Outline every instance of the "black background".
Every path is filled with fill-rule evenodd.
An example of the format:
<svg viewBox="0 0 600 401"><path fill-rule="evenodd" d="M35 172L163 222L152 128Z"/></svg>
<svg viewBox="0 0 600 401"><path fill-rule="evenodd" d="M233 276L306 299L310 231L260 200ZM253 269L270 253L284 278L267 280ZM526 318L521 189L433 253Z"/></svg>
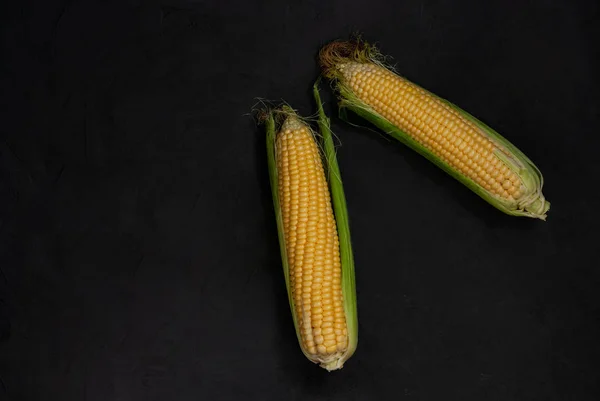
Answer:
<svg viewBox="0 0 600 401"><path fill-rule="evenodd" d="M600 314L598 252L599 107L597 1L269 1L62 1L3 1L0 13L2 34L0 148L0 400L8 400L486 400L600 400ZM357 31L378 44L401 74L465 108L506 136L535 161L546 177L545 195L553 203L547 223L503 215L409 149L368 129L353 127L338 120L331 95L326 95L333 128L343 144L338 152L350 213L358 282L359 348L343 370L329 374L306 360L298 348L287 303L267 174L264 134L248 113L259 98L287 101L305 115L315 112L309 88L319 72L314 59L321 44Z"/></svg>

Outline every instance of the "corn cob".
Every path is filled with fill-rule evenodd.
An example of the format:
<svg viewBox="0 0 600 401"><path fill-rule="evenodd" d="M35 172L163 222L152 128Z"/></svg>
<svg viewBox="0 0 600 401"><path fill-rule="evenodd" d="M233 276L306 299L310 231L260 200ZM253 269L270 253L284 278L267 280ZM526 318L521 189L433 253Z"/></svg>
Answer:
<svg viewBox="0 0 600 401"><path fill-rule="evenodd" d="M356 302L353 261L344 196L328 123L323 113L320 121L325 155L321 153L313 131L289 108L285 107L269 113L266 120L269 169L279 234L284 271L292 315L301 349L308 359L329 371L342 368L345 361L349 359L356 349L357 337Z"/></svg>
<svg viewBox="0 0 600 401"><path fill-rule="evenodd" d="M342 110L349 109L372 123L418 152L460 181L496 208L510 215L525 216L545 220L550 204L542 194L543 178L541 172L522 152L492 129L455 105L431 93L393 72L380 61L381 57L375 48L359 40L345 42L333 42L323 48L319 56L324 75L336 82Z"/></svg>

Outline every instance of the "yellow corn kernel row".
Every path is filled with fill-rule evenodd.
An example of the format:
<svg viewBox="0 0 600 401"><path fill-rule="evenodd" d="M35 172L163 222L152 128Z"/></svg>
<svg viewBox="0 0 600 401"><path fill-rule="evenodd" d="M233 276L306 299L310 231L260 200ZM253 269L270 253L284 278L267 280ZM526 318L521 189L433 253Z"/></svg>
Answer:
<svg viewBox="0 0 600 401"><path fill-rule="evenodd" d="M320 153L312 133L306 125L293 116L288 116L276 138L276 160L278 175L279 200L282 214L285 243L289 267L290 288L303 351L324 363L338 356L348 348L348 335L345 316L341 280L341 267L338 235L328 187Z"/></svg>

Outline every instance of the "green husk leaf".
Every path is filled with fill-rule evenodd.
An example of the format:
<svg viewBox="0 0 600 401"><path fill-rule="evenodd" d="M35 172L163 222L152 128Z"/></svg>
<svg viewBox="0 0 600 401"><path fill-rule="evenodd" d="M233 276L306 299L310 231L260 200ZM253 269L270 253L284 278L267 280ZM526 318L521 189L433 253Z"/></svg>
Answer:
<svg viewBox="0 0 600 401"><path fill-rule="evenodd" d="M496 196L445 162L428 149L413 139L404 131L396 126L365 103L344 83L342 77L337 68L342 63L351 61L365 63L374 63L383 68L391 69L383 64L383 58L374 47L359 40L353 42L334 42L323 49L320 54L321 65L324 70L324 75L334 80L340 99L340 117L347 120L346 108L370 122L391 136L403 143L429 160L470 189L497 209L509 215L530 217L544 220L551 204L542 196L543 177L540 171L531 160L527 157L515 146L491 128L449 101L445 100L421 87L424 91L440 100L473 123L500 148L504 150L495 153L499 158L520 177L523 183L529 191L529 195L518 201L509 201Z"/></svg>
<svg viewBox="0 0 600 401"><path fill-rule="evenodd" d="M318 125L322 137L324 156L326 162L329 185L338 232L342 273L342 288L348 336L348 349L338 362L340 367L351 357L357 348L358 338L358 325L354 262L351 241L348 213L341 175L336 156L336 152L330 127L330 122L324 111L319 92L319 80L313 85L313 92L318 112Z"/></svg>
<svg viewBox="0 0 600 401"><path fill-rule="evenodd" d="M342 184L333 146L333 142L329 125L322 110L321 103L317 101L320 108L319 126L322 132L321 140L318 144L323 151L324 168L328 179L338 231L342 272L342 288L348 335L348 348L344 353L336 357L325 360L310 354L303 347L300 333L299 320L296 314L290 285L289 266L286 248L282 213L278 195L278 175L276 157L276 136L279 128L286 118L291 117L302 120L290 107L285 106L277 110L269 110L263 118L266 129L266 140L269 176L277 225L281 256L289 303L296 333L301 350L308 359L329 371L342 368L344 363L351 357L357 347L357 326L355 283L354 268L347 213Z"/></svg>
<svg viewBox="0 0 600 401"><path fill-rule="evenodd" d="M300 343L300 336L297 319L294 311L292 295L290 287L289 272L289 266L286 248L282 213L279 200L278 183L278 175L275 150L276 136L276 127L274 114L272 110L266 112L265 122L268 168L272 195L276 220L283 269L289 304L292 311L292 316L298 339Z"/></svg>

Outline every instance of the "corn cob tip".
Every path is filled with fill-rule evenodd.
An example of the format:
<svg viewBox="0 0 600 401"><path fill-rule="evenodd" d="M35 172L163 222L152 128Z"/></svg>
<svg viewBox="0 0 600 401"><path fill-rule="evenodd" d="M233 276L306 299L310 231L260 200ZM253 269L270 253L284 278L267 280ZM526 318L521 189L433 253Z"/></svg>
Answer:
<svg viewBox="0 0 600 401"><path fill-rule="evenodd" d="M275 110L274 110L280 131L284 132L289 129L293 130L301 128L303 126L308 126L304 122L302 118L298 115L294 109L289 106L285 104Z"/></svg>
<svg viewBox="0 0 600 401"><path fill-rule="evenodd" d="M320 367L324 368L325 369L329 372L336 370L342 369L344 365L344 363L347 358L345 358L341 355L340 355L335 358L337 359L328 362L324 362L320 363Z"/></svg>
<svg viewBox="0 0 600 401"><path fill-rule="evenodd" d="M282 132L288 129L297 129L301 126L305 126L303 119L298 115L294 109L287 105L282 105L278 107L265 107L255 111L257 120L259 124L267 124L271 119L276 132Z"/></svg>
<svg viewBox="0 0 600 401"><path fill-rule="evenodd" d="M380 54L375 47L358 38L346 41L336 40L324 46L319 53L319 61L324 77L331 79L336 78L339 74L340 67L345 63L350 61L361 62L373 62L377 63L380 58Z"/></svg>
<svg viewBox="0 0 600 401"><path fill-rule="evenodd" d="M550 202L547 201L541 193L539 193L537 198L527 205L523 207L523 213L525 216L539 219L546 222L547 213L550 209Z"/></svg>

